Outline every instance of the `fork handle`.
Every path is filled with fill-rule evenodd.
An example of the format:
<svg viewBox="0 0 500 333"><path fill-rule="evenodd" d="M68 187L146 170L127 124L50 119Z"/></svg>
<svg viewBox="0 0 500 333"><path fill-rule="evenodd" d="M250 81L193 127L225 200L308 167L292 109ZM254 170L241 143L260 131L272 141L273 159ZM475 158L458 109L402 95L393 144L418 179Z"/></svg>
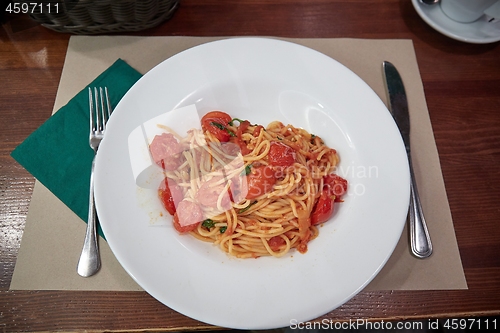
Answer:
<svg viewBox="0 0 500 333"><path fill-rule="evenodd" d="M80 276L89 277L95 274L100 269L100 259L99 250L97 242L96 224L97 216L95 208L94 193L94 176L95 154L92 163L90 181L88 221L84 243L81 255L77 267L77 271Z"/></svg>

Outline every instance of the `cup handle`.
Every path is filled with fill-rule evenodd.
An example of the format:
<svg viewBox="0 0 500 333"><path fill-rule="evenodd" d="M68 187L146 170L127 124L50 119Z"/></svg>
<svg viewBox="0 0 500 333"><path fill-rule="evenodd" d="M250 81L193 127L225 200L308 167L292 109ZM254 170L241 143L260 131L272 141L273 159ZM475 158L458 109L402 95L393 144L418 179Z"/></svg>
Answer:
<svg viewBox="0 0 500 333"><path fill-rule="evenodd" d="M487 21L490 23L495 23L500 21L500 1L497 1L485 10L484 13L486 16Z"/></svg>

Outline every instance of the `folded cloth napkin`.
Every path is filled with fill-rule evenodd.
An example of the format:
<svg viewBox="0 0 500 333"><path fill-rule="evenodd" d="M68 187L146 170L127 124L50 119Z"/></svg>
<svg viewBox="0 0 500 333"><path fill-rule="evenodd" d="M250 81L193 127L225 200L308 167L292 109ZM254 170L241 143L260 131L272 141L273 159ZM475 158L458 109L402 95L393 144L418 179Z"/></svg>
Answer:
<svg viewBox="0 0 500 333"><path fill-rule="evenodd" d="M91 165L94 154L89 145L89 104L88 87L108 87L110 102L113 108L115 107L123 96L142 75L123 60L119 59L53 115L24 141L12 151L11 156L84 221L87 221ZM98 227L99 233L103 236L102 230Z"/></svg>

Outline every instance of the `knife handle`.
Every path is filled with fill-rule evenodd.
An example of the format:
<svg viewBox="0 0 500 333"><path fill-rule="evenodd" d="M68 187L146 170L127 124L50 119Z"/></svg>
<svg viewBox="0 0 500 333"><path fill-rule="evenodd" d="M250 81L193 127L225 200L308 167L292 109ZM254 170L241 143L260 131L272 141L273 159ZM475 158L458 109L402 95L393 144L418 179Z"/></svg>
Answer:
<svg viewBox="0 0 500 333"><path fill-rule="evenodd" d="M419 197L411 160L409 156L409 163L411 180L410 187L410 204L409 208L410 226L410 239L412 254L418 258L426 258L431 255L433 250L431 241L424 216Z"/></svg>

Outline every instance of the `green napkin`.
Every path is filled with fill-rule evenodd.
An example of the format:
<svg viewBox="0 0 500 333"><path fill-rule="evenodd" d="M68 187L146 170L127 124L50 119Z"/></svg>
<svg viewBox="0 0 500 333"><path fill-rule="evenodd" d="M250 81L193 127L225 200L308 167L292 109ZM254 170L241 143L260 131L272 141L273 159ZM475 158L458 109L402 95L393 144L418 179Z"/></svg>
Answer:
<svg viewBox="0 0 500 333"><path fill-rule="evenodd" d="M122 60L118 59L115 63L100 75L53 115L24 141L12 151L11 156L37 179L84 221L87 221L91 164L94 154L89 145L89 104L88 87L108 87L111 105L114 108L123 96L142 75ZM99 226L99 233L103 236L102 231Z"/></svg>

